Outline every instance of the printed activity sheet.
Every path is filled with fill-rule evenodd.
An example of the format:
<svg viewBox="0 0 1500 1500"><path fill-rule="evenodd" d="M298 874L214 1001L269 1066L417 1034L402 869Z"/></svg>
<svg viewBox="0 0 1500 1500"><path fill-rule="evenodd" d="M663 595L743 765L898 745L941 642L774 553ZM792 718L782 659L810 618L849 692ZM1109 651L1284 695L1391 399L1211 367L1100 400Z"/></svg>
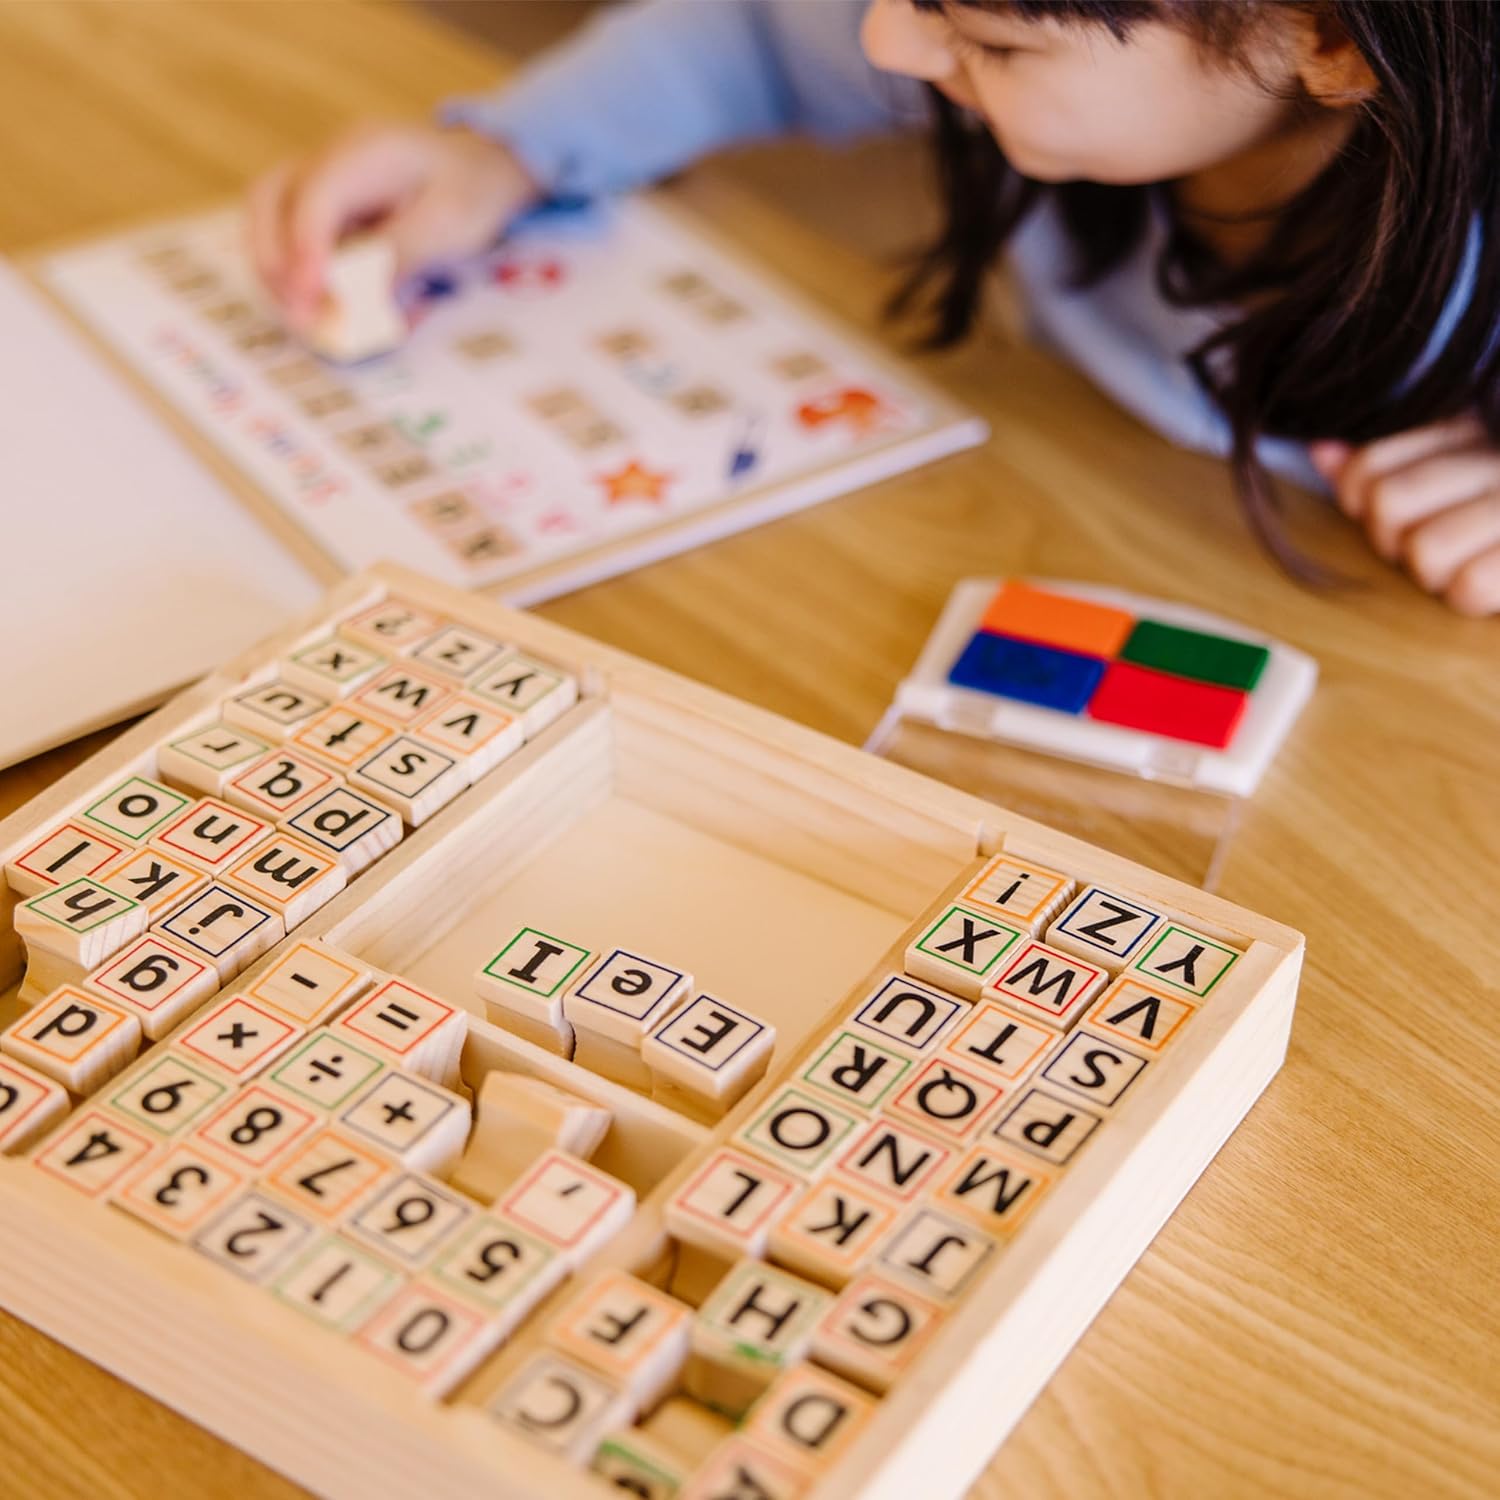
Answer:
<svg viewBox="0 0 1500 1500"><path fill-rule="evenodd" d="M42 281L346 570L394 559L461 586L497 585L511 602L528 603L830 497L983 440L984 425L914 377L891 366L652 201L632 199L534 213L486 257L417 279L402 290L412 334L400 351L347 368L312 356L281 325L248 266L237 209L151 227L54 254L40 266Z"/></svg>

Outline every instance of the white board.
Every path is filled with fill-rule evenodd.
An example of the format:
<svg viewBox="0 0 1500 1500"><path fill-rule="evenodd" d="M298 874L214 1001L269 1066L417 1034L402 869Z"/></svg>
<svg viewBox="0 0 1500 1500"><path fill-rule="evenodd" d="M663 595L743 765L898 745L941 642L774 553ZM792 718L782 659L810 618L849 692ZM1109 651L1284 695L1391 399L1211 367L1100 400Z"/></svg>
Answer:
<svg viewBox="0 0 1500 1500"><path fill-rule="evenodd" d="M279 627L292 612L306 609L320 591L312 576L263 530L242 505L101 362L10 266L0 261L0 633L0 765L5 765L156 704L170 692Z"/></svg>
<svg viewBox="0 0 1500 1500"><path fill-rule="evenodd" d="M398 560L458 586L495 586L510 603L528 603L833 496L982 440L984 424L847 335L669 212L642 198L533 216L488 255L407 289L412 336L399 352L347 369L314 360L282 331L245 261L239 212L230 210L112 237L50 257L40 271L50 287L345 569Z"/></svg>

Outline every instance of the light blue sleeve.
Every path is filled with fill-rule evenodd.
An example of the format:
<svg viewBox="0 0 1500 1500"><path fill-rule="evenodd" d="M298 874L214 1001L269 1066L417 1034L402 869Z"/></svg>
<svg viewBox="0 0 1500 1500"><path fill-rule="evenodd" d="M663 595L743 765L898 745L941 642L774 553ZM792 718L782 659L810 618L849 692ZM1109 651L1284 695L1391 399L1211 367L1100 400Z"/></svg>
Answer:
<svg viewBox="0 0 1500 1500"><path fill-rule="evenodd" d="M925 116L919 87L873 70L859 50L858 31L866 0L641 0L606 12L492 95L452 101L442 116L505 142L543 187L553 194L585 196L628 189L667 175L707 153L730 144L802 131L835 141L922 122Z"/></svg>

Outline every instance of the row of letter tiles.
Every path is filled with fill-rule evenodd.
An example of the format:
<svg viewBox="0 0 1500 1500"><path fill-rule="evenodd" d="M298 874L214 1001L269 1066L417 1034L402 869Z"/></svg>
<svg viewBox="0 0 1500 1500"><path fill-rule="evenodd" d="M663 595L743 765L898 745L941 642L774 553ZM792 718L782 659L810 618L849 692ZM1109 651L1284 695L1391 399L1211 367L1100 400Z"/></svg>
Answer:
<svg viewBox="0 0 1500 1500"><path fill-rule="evenodd" d="M348 881L400 841L403 821L417 823L577 699L575 682L469 630L421 614L422 635L413 652L435 675L413 690L441 692L444 704L421 704L420 723L454 752L432 755L387 724L375 754L353 767L390 780L353 785L314 749L272 744L232 724L214 723L160 747L157 770L183 789L131 774L41 836L6 866L7 879L24 897L14 921L28 948L27 994L64 1015L19 1022L7 1051L79 1096L93 1091L133 1056L141 1038L156 1041L344 888ZM375 652L326 631L290 656L304 675L344 675L352 689L379 664ZM355 632L418 618L409 607L395 601L360 610L348 624ZM315 696L298 687L276 705L288 715ZM0 1127L0 1147L18 1149L22 1141ZM455 695L442 679L446 679L474 693Z"/></svg>
<svg viewBox="0 0 1500 1500"><path fill-rule="evenodd" d="M765 1256L837 1289L877 1261L902 1215L931 1211L960 1217L997 1242L1014 1235L1053 1183L1190 1019L1202 997L1238 955L1154 913L1155 942L1115 978L1103 971L1067 996L1065 1027L1054 1013L1034 1014L1026 995L991 982L972 1001L895 973L877 982L811 1052L796 1077L772 1092L674 1196L667 1209L668 1227L680 1239L722 1257ZM986 930L985 905L1019 921L1010 940L1018 947L1040 947L1026 932L1078 912L1099 893L1091 887L1075 900L1068 878L1003 856L991 861L963 893L979 932ZM930 936L956 908L947 905L921 928ZM1078 973L1054 950L1066 981ZM921 1275L908 1264L896 1274Z"/></svg>
<svg viewBox="0 0 1500 1500"><path fill-rule="evenodd" d="M1150 984L1201 1001L1207 997L1240 957L1235 949L1188 927L1131 896L1091 884L1078 891L1071 878L1004 854L990 860L955 901L938 909L906 951L906 972L966 999L993 998L1063 1031L1075 1023L1110 978L1131 971Z"/></svg>
<svg viewBox="0 0 1500 1500"><path fill-rule="evenodd" d="M625 948L597 950L527 925L510 934L476 976L475 987L492 1021L619 1083L651 1093L662 1102L711 1120L728 1110L766 1071L777 1039L774 1027L710 994L696 991L692 973Z"/></svg>
<svg viewBox="0 0 1500 1500"><path fill-rule="evenodd" d="M193 801L212 797L271 823L290 823L347 783L417 821L442 801L433 793L461 790L571 706L577 696L576 680L499 642L395 599L362 609L311 634L285 661L226 700L222 722L205 725L158 748L154 776L129 775L55 826L7 863L6 878L16 893L32 898L79 880L102 881L132 851L151 845L164 855L186 857L196 869L221 874L253 845L258 829L249 823L242 838L228 838L217 824L200 831L207 810ZM105 910L64 913L59 933L78 940L98 930ZM177 894L152 883L151 900Z"/></svg>
<svg viewBox="0 0 1500 1500"><path fill-rule="evenodd" d="M873 1277L837 1297L765 1263L746 1259L727 1272L698 1310L622 1270L599 1272L575 1292L544 1329L545 1345L522 1363L485 1409L506 1428L574 1463L586 1464L633 1493L713 1495L733 1466L742 1487L755 1476L775 1483L774 1489L751 1493L798 1494L839 1457L875 1408L875 1399L932 1333L942 1309ZM646 1418L668 1398L698 1410L699 1426L724 1435L697 1464L665 1440L631 1425ZM876 1359L851 1357L841 1346L868 1337L885 1346Z"/></svg>

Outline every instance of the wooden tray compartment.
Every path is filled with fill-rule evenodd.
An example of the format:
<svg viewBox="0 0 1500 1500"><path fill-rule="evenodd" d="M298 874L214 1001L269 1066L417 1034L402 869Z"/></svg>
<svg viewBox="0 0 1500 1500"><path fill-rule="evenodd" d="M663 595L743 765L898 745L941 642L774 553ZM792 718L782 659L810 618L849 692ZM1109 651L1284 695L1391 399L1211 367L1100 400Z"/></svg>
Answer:
<svg viewBox="0 0 1500 1500"><path fill-rule="evenodd" d="M1212 897L544 623L383 567L372 581L577 672L582 703L407 840L302 927L472 1007L472 979L503 927L534 921L586 944L629 943L692 967L701 985L772 1020L781 1031L773 1070L728 1119L711 1131L477 1019L463 1059L471 1083L497 1065L550 1076L612 1108L617 1121L597 1160L642 1195L637 1220L597 1259L669 1278L660 1207L704 1144L726 1136L807 1050L870 974L899 964L909 930L980 858L1003 848L1076 875L1119 885L1246 949L1244 958L1175 1054L1035 1214L1025 1233L990 1268L843 1462L815 1489L818 1499L959 1495L1274 1072L1284 1052L1302 953L1299 935ZM601 1495L617 1492L500 1431L474 1407L536 1340L537 1317L445 1407L424 1403L400 1376L196 1255L8 1160L0 1160L0 1299L15 1312L318 1492L342 1496ZM154 745L200 720L231 683L305 632L304 624L173 701L0 828L2 857L95 788L150 764ZM8 896L1 911L0 985L20 976ZM337 589L318 617L350 608L373 586L370 574Z"/></svg>

